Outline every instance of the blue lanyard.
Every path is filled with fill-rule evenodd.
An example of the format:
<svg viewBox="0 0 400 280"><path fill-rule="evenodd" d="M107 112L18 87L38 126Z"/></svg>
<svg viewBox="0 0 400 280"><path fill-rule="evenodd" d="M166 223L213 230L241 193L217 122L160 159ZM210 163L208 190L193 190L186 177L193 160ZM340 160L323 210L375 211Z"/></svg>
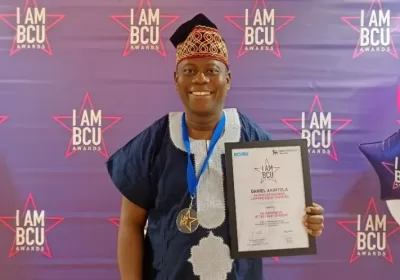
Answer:
<svg viewBox="0 0 400 280"><path fill-rule="evenodd" d="M183 114L182 119L182 135L184 144L188 155L187 170L187 176L188 190L192 198L195 196L197 187L201 176L207 168L209 160L217 143L221 136L223 132L225 125L225 119L226 121L225 113L223 113L222 117L216 127L212 136L209 149L207 153L207 156L204 162L198 178L196 176L195 169L191 160L190 154L191 156L190 142L185 118L185 114Z"/></svg>

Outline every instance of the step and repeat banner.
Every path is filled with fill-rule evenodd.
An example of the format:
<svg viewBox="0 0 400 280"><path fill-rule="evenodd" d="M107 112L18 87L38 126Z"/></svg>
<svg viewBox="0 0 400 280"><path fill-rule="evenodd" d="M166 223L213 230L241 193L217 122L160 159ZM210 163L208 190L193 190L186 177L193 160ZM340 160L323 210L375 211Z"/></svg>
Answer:
<svg viewBox="0 0 400 280"><path fill-rule="evenodd" d="M265 280L341 279L394 280L400 276L400 173L397 157L400 153L400 77L400 2L386 0L269 1L265 0L220 1L170 0L0 0L0 280L119 280L116 257L117 232L121 197L106 173L105 162L111 154L154 121L169 112L183 110L174 88L175 51L168 39L178 26L201 11L215 22L228 44L233 82L225 107L236 107L255 120L276 139L307 138L311 163L314 200L325 207L325 232L318 240L318 256L269 258L264 260Z"/></svg>

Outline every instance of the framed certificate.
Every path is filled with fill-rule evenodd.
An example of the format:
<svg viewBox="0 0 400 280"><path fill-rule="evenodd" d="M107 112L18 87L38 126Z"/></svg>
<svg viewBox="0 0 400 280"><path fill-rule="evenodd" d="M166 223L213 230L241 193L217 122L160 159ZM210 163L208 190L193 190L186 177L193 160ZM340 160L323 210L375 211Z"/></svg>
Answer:
<svg viewBox="0 0 400 280"><path fill-rule="evenodd" d="M271 257L305 255L312 255L317 253L315 238L307 233L303 223L303 217L306 213L305 208L312 205L312 198L309 161L307 143L304 139L296 140L273 140L253 142L225 143L227 187L227 201L229 212L231 243L231 258L248 258Z"/></svg>

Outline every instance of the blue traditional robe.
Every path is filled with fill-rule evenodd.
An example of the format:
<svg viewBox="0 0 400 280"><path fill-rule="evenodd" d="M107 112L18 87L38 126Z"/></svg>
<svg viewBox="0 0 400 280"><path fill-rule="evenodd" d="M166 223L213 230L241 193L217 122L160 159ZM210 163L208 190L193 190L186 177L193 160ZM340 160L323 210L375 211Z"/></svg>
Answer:
<svg viewBox="0 0 400 280"><path fill-rule="evenodd" d="M108 171L116 187L127 199L148 211L148 226L145 238L144 255L144 280L262 280L262 259L247 259L231 260L229 248L230 244L229 223L225 194L226 186L224 165L225 161L224 142L235 142L269 140L269 136L262 128L235 109L225 109L226 120L225 129L213 152L207 169L200 178L195 199L194 208L198 214L199 228L192 234L181 233L177 228L176 219L178 213L189 206L190 200L186 178L187 155L183 141L181 124L182 112L170 113L155 122L111 156L107 164ZM191 157L198 175L206 157L207 151L207 140L191 140Z"/></svg>

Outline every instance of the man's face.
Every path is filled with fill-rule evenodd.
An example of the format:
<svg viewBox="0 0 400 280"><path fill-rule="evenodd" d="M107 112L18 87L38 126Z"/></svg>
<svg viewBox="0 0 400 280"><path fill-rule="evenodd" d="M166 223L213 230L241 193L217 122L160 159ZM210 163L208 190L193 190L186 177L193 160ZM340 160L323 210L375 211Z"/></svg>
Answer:
<svg viewBox="0 0 400 280"><path fill-rule="evenodd" d="M191 112L198 115L209 115L217 112L223 108L227 93L230 87L231 76L225 64L216 60L207 58L185 59L177 65L177 70L174 74L175 83L177 91L185 107Z"/></svg>

